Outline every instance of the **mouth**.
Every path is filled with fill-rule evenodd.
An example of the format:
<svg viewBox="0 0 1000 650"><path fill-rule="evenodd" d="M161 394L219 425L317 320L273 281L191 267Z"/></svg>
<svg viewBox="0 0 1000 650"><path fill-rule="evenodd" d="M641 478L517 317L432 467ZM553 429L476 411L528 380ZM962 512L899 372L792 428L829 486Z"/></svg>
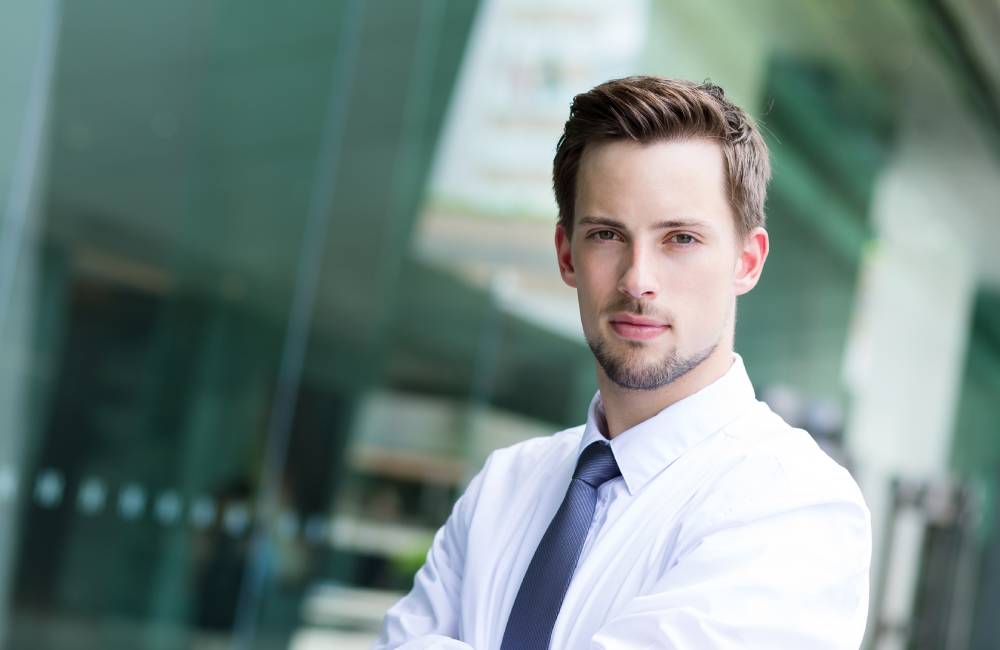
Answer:
<svg viewBox="0 0 1000 650"><path fill-rule="evenodd" d="M624 314L617 314L611 318L610 323L612 328L620 337L632 340L649 340L661 335L669 329L670 325L661 321Z"/></svg>

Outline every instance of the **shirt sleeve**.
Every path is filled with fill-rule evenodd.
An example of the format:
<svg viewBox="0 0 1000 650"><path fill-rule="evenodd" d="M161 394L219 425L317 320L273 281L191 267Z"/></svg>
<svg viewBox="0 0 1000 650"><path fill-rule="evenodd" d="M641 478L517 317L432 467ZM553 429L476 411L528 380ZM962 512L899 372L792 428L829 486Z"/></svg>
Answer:
<svg viewBox="0 0 1000 650"><path fill-rule="evenodd" d="M445 524L437 531L424 563L415 576L412 590L386 613L380 635L372 650L465 650L472 647L458 640L461 608L461 592L469 523L478 494L485 468L469 482L464 493L458 500Z"/></svg>
<svg viewBox="0 0 1000 650"><path fill-rule="evenodd" d="M870 514L856 486L845 470L828 474L838 487L825 493L803 489L788 479L781 464L770 468L780 479L743 483L743 494L723 491L723 500L704 505L714 511L700 520L699 530L688 535L687 542L647 593L634 598L593 636L591 650L637 650L641 648L743 650L789 648L800 650L856 650L861 644L867 616L871 545Z"/></svg>

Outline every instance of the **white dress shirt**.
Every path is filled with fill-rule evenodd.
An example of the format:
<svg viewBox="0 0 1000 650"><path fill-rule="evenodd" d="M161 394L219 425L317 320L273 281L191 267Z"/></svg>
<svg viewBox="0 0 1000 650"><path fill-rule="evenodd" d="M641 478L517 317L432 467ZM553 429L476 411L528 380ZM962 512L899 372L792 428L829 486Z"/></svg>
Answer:
<svg viewBox="0 0 1000 650"><path fill-rule="evenodd" d="M658 649L846 650L859 648L866 623L871 546L870 513L850 473L830 459L804 430L792 428L756 398L741 358L734 354L734 364L722 378L609 441L623 475L601 486L591 527L552 633L550 649ZM411 592L389 610L374 648L498 650L520 584L538 544L563 499L580 453L592 441L607 441L600 393L590 403L587 424L492 452L436 535Z"/></svg>

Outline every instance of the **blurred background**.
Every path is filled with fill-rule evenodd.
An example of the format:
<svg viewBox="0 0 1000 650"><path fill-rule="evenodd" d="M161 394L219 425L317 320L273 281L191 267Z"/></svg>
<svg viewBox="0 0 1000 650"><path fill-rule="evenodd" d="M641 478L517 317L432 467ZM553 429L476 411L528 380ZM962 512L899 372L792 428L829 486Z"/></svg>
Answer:
<svg viewBox="0 0 1000 650"><path fill-rule="evenodd" d="M737 341L759 395L791 423L805 428L859 480L871 508L875 537L867 649L996 649L1000 644L1000 206L1000 5L994 0L669 1L665 0L348 0L242 1L4 0L0 22L0 647L13 649L114 648L367 648L387 607L405 592L456 496L492 449L582 423L595 387L593 360L582 339L574 293L559 281L552 243L551 158L573 95L609 78L642 73L715 81L760 120L776 170L767 210L773 249L761 284L741 301Z"/></svg>

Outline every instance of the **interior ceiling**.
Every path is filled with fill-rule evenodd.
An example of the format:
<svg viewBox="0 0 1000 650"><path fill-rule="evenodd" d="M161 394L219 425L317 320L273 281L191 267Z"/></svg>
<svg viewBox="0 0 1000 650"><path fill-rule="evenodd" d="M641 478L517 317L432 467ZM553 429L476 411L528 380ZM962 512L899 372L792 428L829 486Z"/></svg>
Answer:
<svg viewBox="0 0 1000 650"><path fill-rule="evenodd" d="M402 254L476 3L458 0L400 5L390 1L363 1L349 28L360 34L355 49L346 44L345 3L303 0L292 11L264 3L211 3L183 0L154 6L86 1L64 3L54 93L46 222L47 236L74 249L95 249L162 269L190 289L212 292L235 287L282 318L299 271L305 225L319 195L330 194L328 244L324 249L319 312L378 311L383 280L372 266L379 259L396 259ZM341 132L332 178L319 177L326 128ZM343 87L334 87L338 62L352 71ZM327 124L331 104L345 104L337 124Z"/></svg>
<svg viewBox="0 0 1000 650"><path fill-rule="evenodd" d="M989 68L995 89L1000 89L1000 48L997 44L1000 33L1000 4L994 0L979 0L963 1L949 0L948 5L960 18L968 30L970 38L975 48L981 55L981 59L985 67Z"/></svg>
<svg viewBox="0 0 1000 650"><path fill-rule="evenodd" d="M949 66L955 89L978 122L978 126L992 150L995 168L1000 169L1000 3L995 0L923 0L914 4L921 8L929 25L929 36L939 55ZM983 205L981 214L964 213L966 232L973 233L972 246L976 255L981 284L993 291L1000 291L1000 256L995 253L1000 244L1000 216L995 205ZM1000 173L994 180L996 186L1000 186Z"/></svg>
<svg viewBox="0 0 1000 650"><path fill-rule="evenodd" d="M155 264L202 268L204 277L224 282L233 275L248 287L284 286L295 267L314 171L338 25L334 11L321 2L300 3L295 11L276 12L242 8L237 22L213 5L193 1L141 6L119 3L113 10L96 11L91 3L65 2L53 123L50 226L54 235L113 248ZM921 3L843 3L792 7L778 2L803 26L796 37L804 48L817 41L849 67L895 66L907 60L906 49L914 46L912 32L901 26ZM1000 86L1000 4L989 0L944 4L957 20L994 99ZM349 164L396 159L396 133L372 125L365 130L366 148L355 151ZM540 263L527 282L548 285L554 293L563 292L551 262ZM1000 218L980 219L981 242L1000 242ZM984 280L1000 288L1000 256L984 255ZM518 228L511 228L511 242L493 238L494 249L511 250L511 266L519 263ZM413 44L398 41L378 44L390 59ZM369 180L371 192L387 192L385 175ZM836 29L829 27L832 13L841 18ZM532 259L551 258L547 250ZM857 38L842 38L847 29Z"/></svg>
<svg viewBox="0 0 1000 650"><path fill-rule="evenodd" d="M57 233L68 230L73 241L118 234L123 240L99 242L127 246L125 251L171 267L173 262L211 263L220 271L244 274L267 268L265 275L288 273L297 252L320 139L339 24L337 13L314 6L280 14L283 18L260 28L266 12L241 11L239 22L199 1L147 5L117 4L113 11L99 11L90 2L65 3L55 95L51 189L51 226Z"/></svg>

